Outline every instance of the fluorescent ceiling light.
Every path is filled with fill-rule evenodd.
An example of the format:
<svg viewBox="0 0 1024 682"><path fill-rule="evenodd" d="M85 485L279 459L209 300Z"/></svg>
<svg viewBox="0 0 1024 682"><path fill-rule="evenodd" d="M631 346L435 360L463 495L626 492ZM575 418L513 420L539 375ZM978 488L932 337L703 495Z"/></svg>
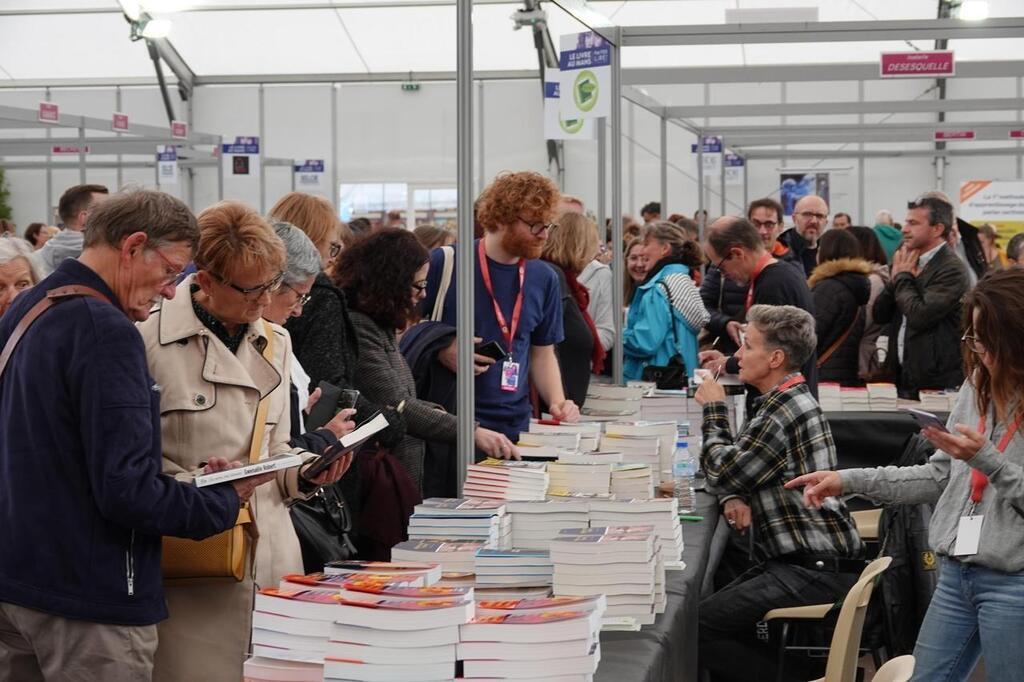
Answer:
<svg viewBox="0 0 1024 682"><path fill-rule="evenodd" d="M171 21L164 19L150 19L142 29L142 37L152 39L164 38L168 36L172 27Z"/></svg>
<svg viewBox="0 0 1024 682"><path fill-rule="evenodd" d="M135 21L139 20L141 13L141 8L139 0L118 0L123 12L130 20Z"/></svg>
<svg viewBox="0 0 1024 682"><path fill-rule="evenodd" d="M989 3L985 0L964 0L960 6L959 11L959 19L967 21L979 21L987 19L989 15Z"/></svg>

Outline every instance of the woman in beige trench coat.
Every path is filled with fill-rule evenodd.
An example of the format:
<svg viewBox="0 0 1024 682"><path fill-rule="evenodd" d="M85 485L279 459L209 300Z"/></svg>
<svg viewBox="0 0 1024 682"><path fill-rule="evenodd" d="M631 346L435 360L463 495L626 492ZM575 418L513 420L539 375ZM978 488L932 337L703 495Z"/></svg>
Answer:
<svg viewBox="0 0 1024 682"><path fill-rule="evenodd" d="M139 327L145 342L150 371L161 390L161 418L164 473L188 479L213 456L247 463L259 401L270 396L260 459L291 451L289 389L291 350L290 338L284 328L261 319L273 293L280 285L286 255L280 240L258 214L238 202L222 202L199 214L201 236L196 261L199 271L179 284L176 294ZM337 479L343 472L337 465L311 483L301 478L297 467L277 473L276 480L258 488L250 503L257 537L254 560L242 582L224 578L164 581L170 617L161 624L153 678L158 682L239 682L249 646L254 589L276 586L283 574L302 572L301 551L285 504L292 499L308 497L321 485ZM263 357L269 333L272 337L272 362Z"/></svg>

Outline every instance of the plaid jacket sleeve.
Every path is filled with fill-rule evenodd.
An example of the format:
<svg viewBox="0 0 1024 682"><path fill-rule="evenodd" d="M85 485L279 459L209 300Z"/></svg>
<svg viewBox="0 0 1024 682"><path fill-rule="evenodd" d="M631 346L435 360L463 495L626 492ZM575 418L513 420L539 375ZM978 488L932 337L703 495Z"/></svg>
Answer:
<svg viewBox="0 0 1024 682"><path fill-rule="evenodd" d="M787 443L784 428L770 415L765 415L763 411L749 419L739 438L734 440L728 421L728 413L725 403L705 404L703 415L703 444L701 463L706 476L710 492L722 495L749 495L756 489L779 475L785 468L787 461Z"/></svg>

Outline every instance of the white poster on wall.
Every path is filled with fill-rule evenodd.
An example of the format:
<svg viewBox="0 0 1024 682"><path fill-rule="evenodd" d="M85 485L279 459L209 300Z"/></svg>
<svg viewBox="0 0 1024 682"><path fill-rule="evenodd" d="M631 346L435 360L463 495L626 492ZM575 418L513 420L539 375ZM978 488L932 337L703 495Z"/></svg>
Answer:
<svg viewBox="0 0 1024 682"><path fill-rule="evenodd" d="M745 164L744 158L734 154L726 153L724 157L725 169L725 182L727 186L740 186L744 185Z"/></svg>
<svg viewBox="0 0 1024 682"><path fill-rule="evenodd" d="M1007 240L1015 234L1024 230L1024 181L1015 180L1011 181L971 180L960 184L960 217L976 226L985 223L991 224L1003 240L1001 246L1005 247Z"/></svg>
<svg viewBox="0 0 1024 682"><path fill-rule="evenodd" d="M295 163L294 168L295 186L297 191L310 192L318 192L323 190L325 170L324 160L320 159L308 159L301 163Z"/></svg>
<svg viewBox="0 0 1024 682"><path fill-rule="evenodd" d="M560 114L560 93L561 89L559 81L545 81L544 97L545 139L556 140L583 139L590 140L595 139L596 126L593 120L581 118L565 120Z"/></svg>
<svg viewBox="0 0 1024 682"><path fill-rule="evenodd" d="M721 170L723 147L721 138L716 136L707 136L702 138L702 168L704 177L716 177L720 175ZM691 152L697 155L697 143L691 144Z"/></svg>
<svg viewBox="0 0 1024 682"><path fill-rule="evenodd" d="M168 145L157 145L157 183L159 187L179 184L179 173L176 147Z"/></svg>
<svg viewBox="0 0 1024 682"><path fill-rule="evenodd" d="M559 61L560 71L560 113L563 120L592 119L610 116L613 97L611 85L611 64L612 54L611 45L597 33L589 31L561 36Z"/></svg>
<svg viewBox="0 0 1024 682"><path fill-rule="evenodd" d="M221 154L225 175L239 177L250 177L254 179L258 179L260 172L259 137L244 137L238 136L233 143L222 144Z"/></svg>

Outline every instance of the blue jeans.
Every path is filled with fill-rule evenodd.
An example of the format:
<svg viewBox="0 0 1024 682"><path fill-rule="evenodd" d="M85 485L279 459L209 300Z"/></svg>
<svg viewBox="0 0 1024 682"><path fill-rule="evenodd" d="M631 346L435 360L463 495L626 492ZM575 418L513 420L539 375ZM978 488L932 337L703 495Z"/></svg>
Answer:
<svg viewBox="0 0 1024 682"><path fill-rule="evenodd" d="M1006 573L942 557L939 580L921 629L914 652L916 662L912 682L966 682L980 657L984 660L987 679L1000 682L1024 681L1024 573Z"/></svg>

